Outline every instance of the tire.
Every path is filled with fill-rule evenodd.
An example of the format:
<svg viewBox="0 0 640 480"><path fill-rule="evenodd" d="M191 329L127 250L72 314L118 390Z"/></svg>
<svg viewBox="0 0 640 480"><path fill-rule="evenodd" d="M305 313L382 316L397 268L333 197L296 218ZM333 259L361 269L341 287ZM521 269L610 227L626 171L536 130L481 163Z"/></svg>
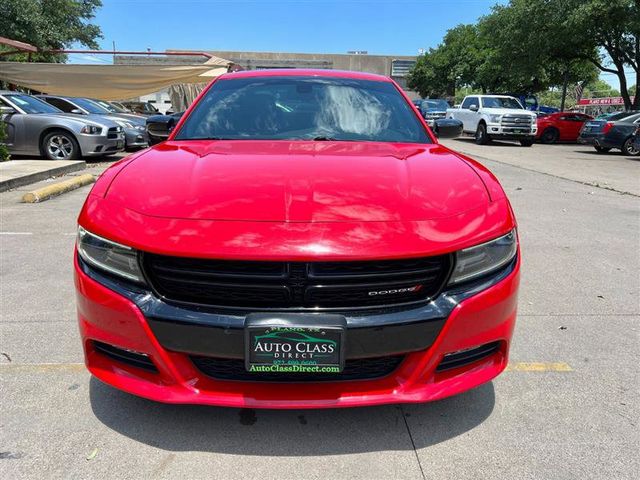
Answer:
<svg viewBox="0 0 640 480"><path fill-rule="evenodd" d="M44 156L50 160L74 160L80 158L80 148L76 139L72 134L64 130L53 130L44 137L41 144L41 150Z"/></svg>
<svg viewBox="0 0 640 480"><path fill-rule="evenodd" d="M526 147L530 147L533 145L534 141L532 140L520 140L520 142L521 146Z"/></svg>
<svg viewBox="0 0 640 480"><path fill-rule="evenodd" d="M624 155L631 156L639 156L640 154L640 150L636 150L634 146L633 145L633 140L630 136L624 143L622 147L622 151Z"/></svg>
<svg viewBox="0 0 640 480"><path fill-rule="evenodd" d="M490 139L486 131L486 126L484 123L480 123L477 128L476 132L475 133L475 143L479 145L485 145L489 143Z"/></svg>
<svg viewBox="0 0 640 480"><path fill-rule="evenodd" d="M598 146L594 146L595 150L599 153L608 153L611 149L612 148Z"/></svg>
<svg viewBox="0 0 640 480"><path fill-rule="evenodd" d="M557 142L559 138L559 132L557 129L553 128L548 128L546 129L545 129L540 138L541 142L545 144L553 144Z"/></svg>

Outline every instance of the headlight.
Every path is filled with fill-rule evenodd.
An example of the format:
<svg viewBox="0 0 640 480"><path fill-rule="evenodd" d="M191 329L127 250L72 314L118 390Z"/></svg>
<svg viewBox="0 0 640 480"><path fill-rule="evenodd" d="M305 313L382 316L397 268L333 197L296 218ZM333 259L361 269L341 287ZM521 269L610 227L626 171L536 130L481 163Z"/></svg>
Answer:
<svg viewBox="0 0 640 480"><path fill-rule="evenodd" d="M137 251L127 246L116 243L93 234L81 227L78 227L77 249L81 258L92 266L118 276L131 280L142 283L144 282L143 276L138 264Z"/></svg>
<svg viewBox="0 0 640 480"><path fill-rule="evenodd" d="M490 116L489 114L489 119L490 123L500 123L501 117L503 115L497 114L491 114Z"/></svg>
<svg viewBox="0 0 640 480"><path fill-rule="evenodd" d="M97 126L90 125L86 125L81 129L81 133L88 134L101 134L102 130L102 128Z"/></svg>
<svg viewBox="0 0 640 480"><path fill-rule="evenodd" d="M119 120L115 120L115 122L119 125L124 128L133 128L133 124L131 124L131 123Z"/></svg>
<svg viewBox="0 0 640 480"><path fill-rule="evenodd" d="M146 126L144 125L136 125L134 128L140 131L144 131L146 130Z"/></svg>
<svg viewBox="0 0 640 480"><path fill-rule="evenodd" d="M456 259L455 266L449 284L455 284L474 279L497 270L504 266L513 259L517 251L517 238L515 228L510 233L491 241L456 252Z"/></svg>

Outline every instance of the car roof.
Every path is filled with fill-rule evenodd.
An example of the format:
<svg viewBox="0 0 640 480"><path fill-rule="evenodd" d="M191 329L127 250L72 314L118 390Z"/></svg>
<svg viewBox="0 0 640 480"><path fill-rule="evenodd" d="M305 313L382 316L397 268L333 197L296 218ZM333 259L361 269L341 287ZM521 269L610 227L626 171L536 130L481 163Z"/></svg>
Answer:
<svg viewBox="0 0 640 480"><path fill-rule="evenodd" d="M388 77L381 75L363 72L327 69L270 69L266 70L247 70L223 74L218 78L227 80L228 79L259 77L292 76L313 76L320 77L343 78L357 79L388 82L392 82Z"/></svg>

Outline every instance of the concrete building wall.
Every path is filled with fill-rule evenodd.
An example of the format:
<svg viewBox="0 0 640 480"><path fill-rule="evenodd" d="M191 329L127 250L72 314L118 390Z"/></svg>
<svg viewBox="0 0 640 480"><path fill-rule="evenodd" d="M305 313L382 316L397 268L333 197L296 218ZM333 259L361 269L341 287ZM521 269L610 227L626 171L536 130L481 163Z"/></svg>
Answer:
<svg viewBox="0 0 640 480"><path fill-rule="evenodd" d="M406 89L406 74L411 66L416 60L416 56L394 55L341 54L311 53L265 52L221 51L205 51L211 54L236 63L249 70L279 68L315 68L359 71L389 76L399 83L412 98L418 98L417 93ZM130 64L166 64L199 63L203 62L203 57L155 57L116 55L115 63Z"/></svg>

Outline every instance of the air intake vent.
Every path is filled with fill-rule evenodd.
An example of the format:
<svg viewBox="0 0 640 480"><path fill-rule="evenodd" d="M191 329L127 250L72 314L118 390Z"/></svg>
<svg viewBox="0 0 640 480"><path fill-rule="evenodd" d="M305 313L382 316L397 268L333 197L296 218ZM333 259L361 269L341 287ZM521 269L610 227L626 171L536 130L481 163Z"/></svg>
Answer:
<svg viewBox="0 0 640 480"><path fill-rule="evenodd" d="M495 353L499 348L500 342L494 342L467 350L446 354L436 369L436 372L441 372L447 370L464 366L485 358Z"/></svg>
<svg viewBox="0 0 640 480"><path fill-rule="evenodd" d="M147 355L116 347L105 343L94 341L93 344L95 351L112 359L132 366L156 373L159 371Z"/></svg>

